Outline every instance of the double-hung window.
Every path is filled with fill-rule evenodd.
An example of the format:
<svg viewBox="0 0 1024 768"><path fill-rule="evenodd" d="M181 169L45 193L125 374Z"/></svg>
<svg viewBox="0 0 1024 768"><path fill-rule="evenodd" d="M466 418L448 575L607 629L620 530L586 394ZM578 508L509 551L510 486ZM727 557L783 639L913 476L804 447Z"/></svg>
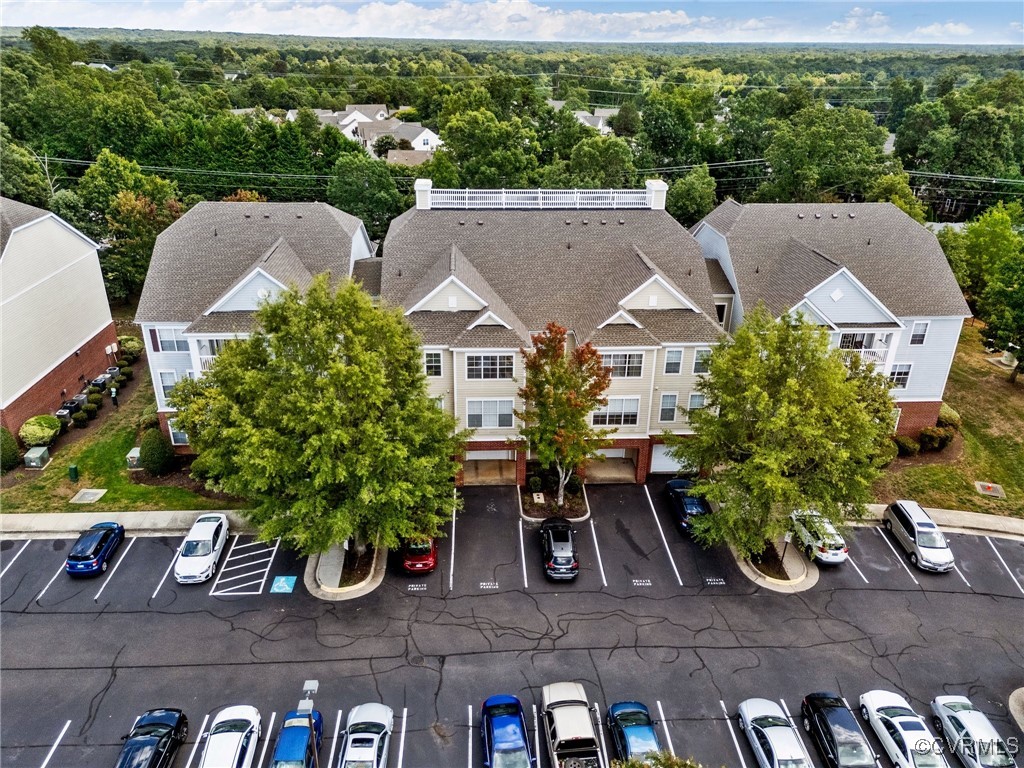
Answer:
<svg viewBox="0 0 1024 768"><path fill-rule="evenodd" d="M708 373L709 369L708 360L711 354L711 349L696 349L693 370L693 374L703 374Z"/></svg>
<svg viewBox="0 0 1024 768"><path fill-rule="evenodd" d="M469 428L500 428L513 426L513 399L495 399L491 400L467 400L467 420Z"/></svg>
<svg viewBox="0 0 1024 768"><path fill-rule="evenodd" d="M894 364L889 374L890 381L893 389L906 389L908 385L912 367L912 364Z"/></svg>
<svg viewBox="0 0 1024 768"><path fill-rule="evenodd" d="M929 322L925 321L921 321L913 323L912 331L909 343L912 346L924 345L929 327Z"/></svg>
<svg viewBox="0 0 1024 768"><path fill-rule="evenodd" d="M481 379L485 380L506 379L513 379L513 354L487 354L485 355L466 355L466 379Z"/></svg>
<svg viewBox="0 0 1024 768"><path fill-rule="evenodd" d="M177 382L177 375L175 371L159 371L159 377L160 385L164 400L166 401L169 396L171 391Z"/></svg>
<svg viewBox="0 0 1024 768"><path fill-rule="evenodd" d="M592 423L596 426L610 426L633 425L638 424L639 398L635 397L613 397L608 399L608 405L593 413Z"/></svg>
<svg viewBox="0 0 1024 768"><path fill-rule="evenodd" d="M659 422L672 422L676 420L676 412L678 397L675 393L661 395Z"/></svg>
<svg viewBox="0 0 1024 768"><path fill-rule="evenodd" d="M170 434L170 440L173 445L189 445L188 437L186 433L177 429L176 420L171 419L167 421Z"/></svg>
<svg viewBox="0 0 1024 768"><path fill-rule="evenodd" d="M183 337L180 330L171 328L160 328L151 330L150 334L153 350L157 352L189 352L189 341Z"/></svg>
<svg viewBox="0 0 1024 768"><path fill-rule="evenodd" d="M633 378L642 376L643 353L610 353L602 356L603 361L605 365L611 368L611 378L629 377Z"/></svg>
<svg viewBox="0 0 1024 768"><path fill-rule="evenodd" d="M700 393L690 393L688 401L688 411L693 411L700 410L706 407L706 399L704 394Z"/></svg>
<svg viewBox="0 0 1024 768"><path fill-rule="evenodd" d="M429 351L424 353L424 361L425 375L428 377L438 377L442 376L442 353L438 351Z"/></svg>
<svg viewBox="0 0 1024 768"><path fill-rule="evenodd" d="M670 349L666 351L664 371L665 374L681 374L683 349Z"/></svg>

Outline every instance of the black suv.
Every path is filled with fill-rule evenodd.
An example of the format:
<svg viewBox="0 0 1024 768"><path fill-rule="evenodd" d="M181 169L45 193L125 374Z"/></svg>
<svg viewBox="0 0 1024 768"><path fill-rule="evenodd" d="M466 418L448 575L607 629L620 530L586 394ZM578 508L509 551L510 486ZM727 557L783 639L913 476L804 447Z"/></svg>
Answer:
<svg viewBox="0 0 1024 768"><path fill-rule="evenodd" d="M855 717L839 694L828 692L809 693L802 701L802 723L806 732L812 735L816 746L827 768L874 768L876 759Z"/></svg>
<svg viewBox="0 0 1024 768"><path fill-rule="evenodd" d="M556 517L545 521L542 525L540 530L542 541L544 564L544 571L547 578L553 580L574 580L578 574L579 566L576 542L576 532L568 521Z"/></svg>

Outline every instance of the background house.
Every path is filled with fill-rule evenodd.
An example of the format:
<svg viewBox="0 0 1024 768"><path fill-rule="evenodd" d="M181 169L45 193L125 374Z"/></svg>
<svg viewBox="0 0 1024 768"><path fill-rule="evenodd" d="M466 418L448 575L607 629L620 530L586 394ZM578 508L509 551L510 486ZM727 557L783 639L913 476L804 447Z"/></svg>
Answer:
<svg viewBox="0 0 1024 768"><path fill-rule="evenodd" d="M116 358L117 341L98 258L97 244L52 213L10 199L0 198L0 306L2 310L2 337L0 361L0 422L15 434L23 422L30 417L59 410L63 401L80 392L89 380L101 375Z"/></svg>
<svg viewBox="0 0 1024 768"><path fill-rule="evenodd" d="M744 314L762 301L775 316L798 311L829 330L834 345L870 361L892 380L892 395L899 409L897 433L917 436L922 428L935 425L963 321L971 314L935 235L890 203L838 204L741 204L728 199L692 229L707 258L719 313L729 331L741 325Z"/></svg>
<svg viewBox="0 0 1024 768"><path fill-rule="evenodd" d="M240 203L200 202L158 236L135 318L145 339L161 425L181 452L187 452L187 436L174 429L173 411L166 398L176 381L202 373L229 340L247 337L251 331L255 309L289 287L307 288L315 275L328 271L340 279L352 272L352 263L372 256L372 245L360 220L324 203Z"/></svg>

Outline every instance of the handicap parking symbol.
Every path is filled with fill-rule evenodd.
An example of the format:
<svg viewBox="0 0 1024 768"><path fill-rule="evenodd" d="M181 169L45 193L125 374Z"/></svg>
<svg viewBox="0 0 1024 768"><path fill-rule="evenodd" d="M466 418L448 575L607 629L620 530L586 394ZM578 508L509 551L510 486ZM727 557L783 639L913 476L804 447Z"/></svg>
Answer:
<svg viewBox="0 0 1024 768"><path fill-rule="evenodd" d="M297 579L297 576L275 576L270 589L270 593L292 593Z"/></svg>

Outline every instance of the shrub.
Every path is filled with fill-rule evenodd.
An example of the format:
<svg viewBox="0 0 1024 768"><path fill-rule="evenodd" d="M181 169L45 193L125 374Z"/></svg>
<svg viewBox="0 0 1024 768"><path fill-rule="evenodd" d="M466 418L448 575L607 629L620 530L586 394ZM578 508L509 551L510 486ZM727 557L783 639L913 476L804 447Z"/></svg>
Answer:
<svg viewBox="0 0 1024 768"><path fill-rule="evenodd" d="M175 462L175 455L173 447L168 437L159 429L149 429L144 434L141 441L139 462L141 467L154 475L164 475L173 469Z"/></svg>
<svg viewBox="0 0 1024 768"><path fill-rule="evenodd" d="M123 389L126 384L128 379L124 375L120 375L115 378L113 382L113 386L119 389Z"/></svg>
<svg viewBox="0 0 1024 768"><path fill-rule="evenodd" d="M120 376L126 379L133 379L133 370L131 366L126 366L120 369Z"/></svg>
<svg viewBox="0 0 1024 768"><path fill-rule="evenodd" d="M962 419L959 413L951 407L945 403L942 402L937 422L937 427L952 428L958 432L962 426Z"/></svg>
<svg viewBox="0 0 1024 768"><path fill-rule="evenodd" d="M922 430L920 434L920 446L922 451L941 451L952 441L956 433L955 429L951 427L929 427Z"/></svg>
<svg viewBox="0 0 1024 768"><path fill-rule="evenodd" d="M19 430L19 436L23 444L29 447L49 446L60 433L61 429L61 422L57 417L50 415L39 415L26 420Z"/></svg>
<svg viewBox="0 0 1024 768"><path fill-rule="evenodd" d="M579 494L582 489L582 482L578 475L574 474L567 480L565 487L565 492L572 495Z"/></svg>
<svg viewBox="0 0 1024 768"><path fill-rule="evenodd" d="M898 454L898 447L896 443L893 439L889 439L881 446L877 455L874 461L874 465L878 468L883 468L888 466L895 459Z"/></svg>
<svg viewBox="0 0 1024 768"><path fill-rule="evenodd" d="M87 398L87 403L94 405L98 408L96 409L102 408L103 404L103 395L98 393L89 394Z"/></svg>
<svg viewBox="0 0 1024 768"><path fill-rule="evenodd" d="M81 413L85 414L88 420L94 420L97 416L99 408L98 406L92 403L88 403L82 407Z"/></svg>
<svg viewBox="0 0 1024 768"><path fill-rule="evenodd" d="M127 367L131 364L124 358L120 358L115 361L114 365L120 369L121 368Z"/></svg>
<svg viewBox="0 0 1024 768"><path fill-rule="evenodd" d="M141 356L144 350L144 344L142 340L136 336L126 335L117 337L118 344L120 349L120 355L126 359L132 358L136 360Z"/></svg>
<svg viewBox="0 0 1024 768"><path fill-rule="evenodd" d="M19 445L11 432L5 427L0 427L0 471L5 473L16 467L20 464L22 455Z"/></svg>
<svg viewBox="0 0 1024 768"><path fill-rule="evenodd" d="M138 426L140 430L147 430L158 426L159 424L157 405L154 403L145 407L139 418Z"/></svg>
<svg viewBox="0 0 1024 768"><path fill-rule="evenodd" d="M85 409L84 409L71 415L72 421L75 427L80 428L85 428L88 424L90 418ZM86 405L86 408L90 408L91 406ZM95 417L95 411L93 417Z"/></svg>
<svg viewBox="0 0 1024 768"><path fill-rule="evenodd" d="M538 476L535 475L528 478L527 484L528 488L531 493L536 493L540 492L543 486L543 480Z"/></svg>
<svg viewBox="0 0 1024 768"><path fill-rule="evenodd" d="M90 386L87 391L88 396L89 395L101 394L105 390L99 387Z"/></svg>
<svg viewBox="0 0 1024 768"><path fill-rule="evenodd" d="M898 450L898 455L903 456L915 456L920 452L921 446L916 440L905 435L898 435L893 438Z"/></svg>

